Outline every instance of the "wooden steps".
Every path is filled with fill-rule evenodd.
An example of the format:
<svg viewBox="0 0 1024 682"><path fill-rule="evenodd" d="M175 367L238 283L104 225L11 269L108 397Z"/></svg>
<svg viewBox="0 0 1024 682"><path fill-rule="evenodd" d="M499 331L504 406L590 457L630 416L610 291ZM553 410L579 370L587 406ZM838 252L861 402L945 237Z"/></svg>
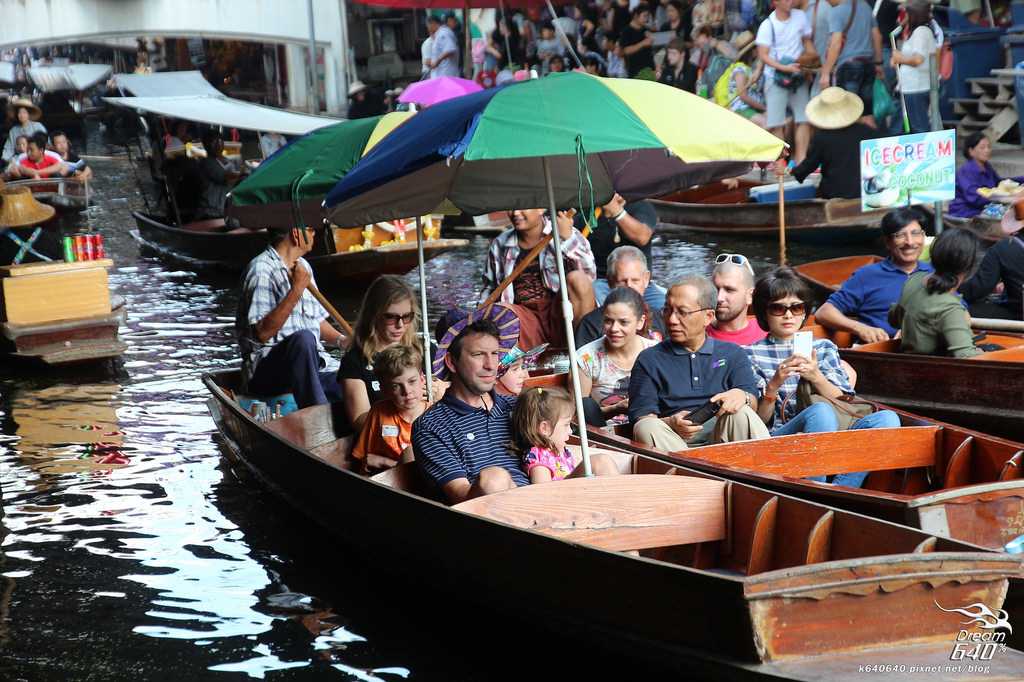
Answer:
<svg viewBox="0 0 1024 682"><path fill-rule="evenodd" d="M955 115L960 117L955 123L959 137L963 138L977 132L982 132L994 142L1007 138L1017 140L1018 117L1013 76L994 72L992 76L968 79L973 97L952 99ZM947 125L955 122L948 121L943 123Z"/></svg>

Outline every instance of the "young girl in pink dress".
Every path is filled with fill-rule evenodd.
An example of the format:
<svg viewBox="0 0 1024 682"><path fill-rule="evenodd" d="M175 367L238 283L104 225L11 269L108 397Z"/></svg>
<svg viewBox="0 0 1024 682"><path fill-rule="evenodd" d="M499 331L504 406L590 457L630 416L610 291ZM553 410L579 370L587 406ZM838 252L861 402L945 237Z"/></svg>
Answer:
<svg viewBox="0 0 1024 682"><path fill-rule="evenodd" d="M573 472L577 464L576 459L567 446L571 431L570 423L575 413L573 401L565 390L560 388L528 388L520 394L512 415L513 437L513 447L521 455L523 468L530 478L532 484L564 479Z"/></svg>

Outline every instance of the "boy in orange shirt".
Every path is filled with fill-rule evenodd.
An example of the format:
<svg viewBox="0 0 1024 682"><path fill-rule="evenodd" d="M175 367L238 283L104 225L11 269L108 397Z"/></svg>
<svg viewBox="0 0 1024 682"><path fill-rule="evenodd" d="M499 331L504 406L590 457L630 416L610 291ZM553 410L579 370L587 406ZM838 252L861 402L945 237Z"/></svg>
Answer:
<svg viewBox="0 0 1024 682"><path fill-rule="evenodd" d="M411 445L412 422L421 415L428 405L424 398L425 384L422 355L415 348L398 345L387 349L376 355L373 362L375 374L381 385L382 392L386 397L372 405L351 456L363 461L363 470L372 472L390 468L401 462L413 462L413 451Z"/></svg>

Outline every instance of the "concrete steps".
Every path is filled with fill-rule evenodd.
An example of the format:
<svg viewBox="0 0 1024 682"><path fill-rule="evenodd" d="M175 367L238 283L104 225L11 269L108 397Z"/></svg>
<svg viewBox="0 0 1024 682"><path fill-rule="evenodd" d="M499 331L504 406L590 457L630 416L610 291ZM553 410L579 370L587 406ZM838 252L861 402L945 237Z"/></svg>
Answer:
<svg viewBox="0 0 1024 682"><path fill-rule="evenodd" d="M963 138L981 130L993 142L1001 141L1006 137L1016 138L1019 115L1017 111L1013 77L1007 74L994 72L993 76L968 79L973 98L959 98L953 100L954 114L960 116L959 120L945 123L954 123L959 137Z"/></svg>

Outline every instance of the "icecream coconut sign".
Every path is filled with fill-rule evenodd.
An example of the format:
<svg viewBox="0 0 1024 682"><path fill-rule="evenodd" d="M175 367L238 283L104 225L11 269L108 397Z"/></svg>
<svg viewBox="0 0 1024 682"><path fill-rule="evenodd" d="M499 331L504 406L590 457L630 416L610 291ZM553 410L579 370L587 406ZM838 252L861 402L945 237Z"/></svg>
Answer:
<svg viewBox="0 0 1024 682"><path fill-rule="evenodd" d="M866 140L860 142L861 199L863 211L952 200L955 194L956 148L954 129Z"/></svg>

